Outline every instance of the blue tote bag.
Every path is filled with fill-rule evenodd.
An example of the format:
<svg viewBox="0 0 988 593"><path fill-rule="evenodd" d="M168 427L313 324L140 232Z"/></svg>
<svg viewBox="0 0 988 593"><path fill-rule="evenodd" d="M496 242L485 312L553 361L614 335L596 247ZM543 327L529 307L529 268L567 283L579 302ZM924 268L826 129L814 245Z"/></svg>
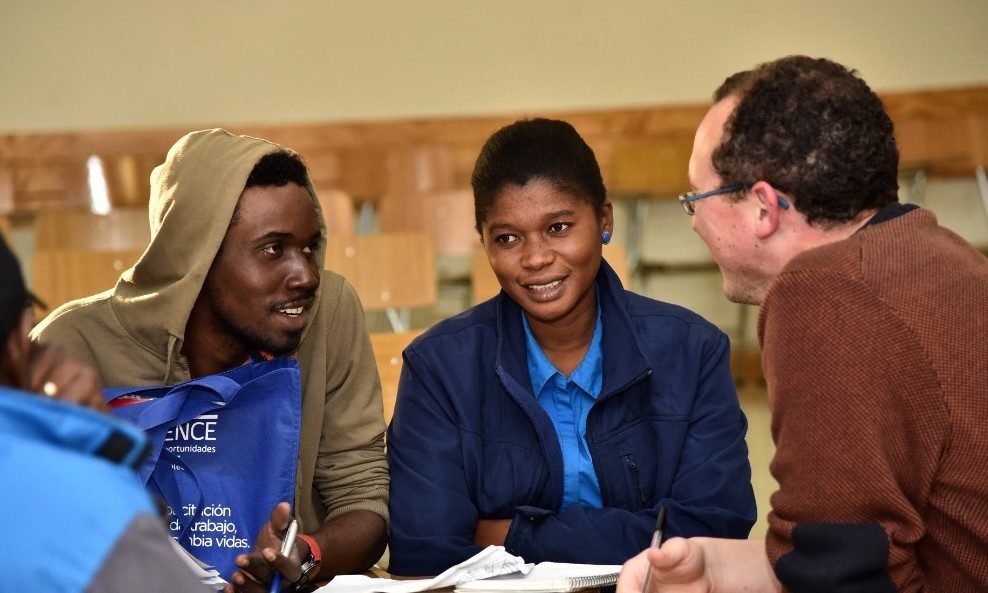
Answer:
<svg viewBox="0 0 988 593"><path fill-rule="evenodd" d="M221 373L170 386L108 388L103 392L113 415L137 424L147 434L151 451L139 473L152 494L160 495L168 505L168 522L173 537L198 559L216 568L227 581L236 568L232 560L239 554L249 552L255 538L279 501L293 503L301 424L301 378L297 360L278 358L249 364Z"/></svg>

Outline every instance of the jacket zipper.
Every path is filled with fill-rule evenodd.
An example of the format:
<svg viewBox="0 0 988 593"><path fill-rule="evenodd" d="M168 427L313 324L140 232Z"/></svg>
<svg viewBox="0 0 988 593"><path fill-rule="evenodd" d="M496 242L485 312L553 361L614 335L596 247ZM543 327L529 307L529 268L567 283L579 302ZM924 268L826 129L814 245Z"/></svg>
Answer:
<svg viewBox="0 0 988 593"><path fill-rule="evenodd" d="M640 470L637 464L631 459L631 455L625 455L624 457L630 471L633 484L637 490L639 501L639 506L638 510L645 508L647 503L645 491L640 479Z"/></svg>

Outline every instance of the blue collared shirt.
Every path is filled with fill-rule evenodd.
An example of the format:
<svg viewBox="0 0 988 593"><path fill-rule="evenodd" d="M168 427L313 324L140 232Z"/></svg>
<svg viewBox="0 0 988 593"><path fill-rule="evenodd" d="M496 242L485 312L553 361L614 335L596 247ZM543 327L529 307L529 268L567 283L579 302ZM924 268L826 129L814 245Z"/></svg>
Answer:
<svg viewBox="0 0 988 593"><path fill-rule="evenodd" d="M586 422L589 411L599 395L602 387L602 332L600 306L598 302L595 327L589 348L584 358L568 379L562 375L547 358L532 333L526 318L522 316L526 339L528 368L533 390L540 405L549 415L555 428L562 452L564 472L564 488L561 512L574 505L583 505L600 509L602 505L600 488L586 440Z"/></svg>

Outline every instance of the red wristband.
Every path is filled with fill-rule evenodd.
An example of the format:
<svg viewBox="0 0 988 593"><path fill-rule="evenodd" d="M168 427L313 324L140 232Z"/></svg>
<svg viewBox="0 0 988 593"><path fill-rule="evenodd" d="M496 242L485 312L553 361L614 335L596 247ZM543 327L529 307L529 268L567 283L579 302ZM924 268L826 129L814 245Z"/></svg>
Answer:
<svg viewBox="0 0 988 593"><path fill-rule="evenodd" d="M315 563L320 563L322 556L321 550L318 544L314 538L305 534L298 534L297 538L306 542L310 549L310 552Z"/></svg>

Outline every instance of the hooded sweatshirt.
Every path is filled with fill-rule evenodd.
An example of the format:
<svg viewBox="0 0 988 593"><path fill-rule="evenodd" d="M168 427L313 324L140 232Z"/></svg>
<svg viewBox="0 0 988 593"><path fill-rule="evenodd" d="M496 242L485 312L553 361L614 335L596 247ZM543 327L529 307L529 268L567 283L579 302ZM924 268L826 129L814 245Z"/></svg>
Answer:
<svg viewBox="0 0 988 593"><path fill-rule="evenodd" d="M46 317L31 334L35 340L60 344L73 356L96 367L107 387L172 384L191 380L188 361L182 353L187 320L223 240L247 178L258 160L267 154L287 150L267 141L215 129L189 133L171 148L164 163L152 171L149 210L151 242L134 267L124 271L112 290L62 305ZM298 359L302 375L302 423L294 509L302 530L311 532L328 519L353 510L369 510L388 520L388 472L384 451L384 424L380 382L361 305L353 288L340 275L324 270L300 346L292 356ZM327 229L311 181L306 181L324 236ZM315 260L324 265L325 247L319 248Z"/></svg>

